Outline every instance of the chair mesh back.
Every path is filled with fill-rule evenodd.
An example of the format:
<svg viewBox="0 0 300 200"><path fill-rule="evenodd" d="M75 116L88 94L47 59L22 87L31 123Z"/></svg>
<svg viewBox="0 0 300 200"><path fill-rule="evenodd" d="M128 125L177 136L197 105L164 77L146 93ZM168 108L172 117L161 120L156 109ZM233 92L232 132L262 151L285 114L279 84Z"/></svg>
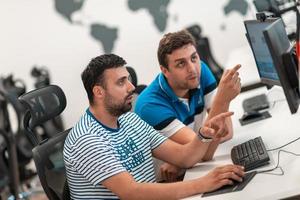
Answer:
<svg viewBox="0 0 300 200"><path fill-rule="evenodd" d="M1 193L2 189L9 185L8 169L7 160L5 157L6 145L4 137L1 134L1 130L0 133L0 191Z"/></svg>
<svg viewBox="0 0 300 200"><path fill-rule="evenodd" d="M132 84L136 87L137 86L137 82L138 82L136 73L134 69L135 68L133 68L129 66L126 67L126 68L131 77Z"/></svg>
<svg viewBox="0 0 300 200"><path fill-rule="evenodd" d="M52 85L50 85L45 87L34 90L19 97L20 102L23 104L29 109L31 117L28 126L32 129L57 116L63 111L66 106L66 98L62 90L58 86Z"/></svg>
<svg viewBox="0 0 300 200"><path fill-rule="evenodd" d="M49 199L64 199L63 195L64 196L68 187L64 186L67 184L66 179L64 162L63 157L63 153L64 141L70 130L70 129L60 133L54 137L49 139L45 142L39 145L33 149L33 156L39 177L43 188L47 195Z"/></svg>

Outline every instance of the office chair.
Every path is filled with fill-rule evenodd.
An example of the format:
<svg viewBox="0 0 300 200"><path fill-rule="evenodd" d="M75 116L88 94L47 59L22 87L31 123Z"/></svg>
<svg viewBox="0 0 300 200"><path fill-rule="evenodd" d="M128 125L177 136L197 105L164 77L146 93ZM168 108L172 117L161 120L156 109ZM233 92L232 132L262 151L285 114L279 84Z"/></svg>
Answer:
<svg viewBox="0 0 300 200"><path fill-rule="evenodd" d="M220 80L222 75L224 70L223 71L224 68L216 62L215 58L213 57L209 42L208 38L207 37L203 37L201 33L202 31L200 26L198 25L194 25L189 27L188 26L187 31L195 38L196 44L196 49L202 61L203 61L209 66L217 81L218 83Z"/></svg>
<svg viewBox="0 0 300 200"><path fill-rule="evenodd" d="M135 87L134 95L133 96L132 107L131 111L133 111L135 107L136 102L138 95L148 86L141 84L142 85L138 85L138 81L137 76L135 71L132 67L128 66L127 65L127 70L129 73L131 77L131 81L132 83Z"/></svg>
<svg viewBox="0 0 300 200"><path fill-rule="evenodd" d="M36 146L33 150L33 157L41 184L48 198L52 200L70 199L70 196L66 178L65 168L63 158L63 148L65 139L68 134L70 129L60 133L51 138L45 140L39 144L38 138L34 132L34 129L47 121L52 119L59 115L66 108L66 98L61 88L54 85L51 85L34 90L19 97L20 102L28 109L24 118L24 125L28 137Z"/></svg>
<svg viewBox="0 0 300 200"><path fill-rule="evenodd" d="M47 137L52 137L57 133L61 132L64 130L65 130L62 118L60 115L46 122L41 125L41 131L43 131L44 139ZM49 72L47 68L43 66L33 66L32 70L31 71L31 76L35 79L35 83L34 84L35 88L39 88L44 87L50 85L50 83L51 81Z"/></svg>
<svg viewBox="0 0 300 200"><path fill-rule="evenodd" d="M26 110L22 106L17 99L17 97L25 92L25 86L21 80L14 80L12 75L11 75L7 77L0 77L0 134L5 141L6 147L4 154L2 158L8 169L9 186L10 192L13 195L17 198L19 197L19 190L21 183L25 182L32 178L36 174L31 170L26 168L32 158L32 154L31 150L33 146L29 142L24 134L24 129L21 128L20 122ZM8 105L10 104L15 113L17 118L16 120L17 130L14 132L12 129L12 123L14 123L10 121L10 114L8 111Z"/></svg>
<svg viewBox="0 0 300 200"><path fill-rule="evenodd" d="M14 173L11 169L17 170L18 163L13 161L17 160L16 149L15 143L11 143L8 141L12 138L8 136L11 134L7 134L7 121L6 117L7 117L6 103L4 99L0 96L0 200L2 196L2 198L6 198L9 196L8 191L12 194L17 195L18 193L19 177L18 173ZM9 165L13 164L13 166Z"/></svg>
<svg viewBox="0 0 300 200"><path fill-rule="evenodd" d="M135 87L135 92L136 94L140 94L147 86L143 84L138 84L138 80L137 75L134 69L135 68L133 68L129 66L126 67L126 68L129 73L130 74L132 83Z"/></svg>

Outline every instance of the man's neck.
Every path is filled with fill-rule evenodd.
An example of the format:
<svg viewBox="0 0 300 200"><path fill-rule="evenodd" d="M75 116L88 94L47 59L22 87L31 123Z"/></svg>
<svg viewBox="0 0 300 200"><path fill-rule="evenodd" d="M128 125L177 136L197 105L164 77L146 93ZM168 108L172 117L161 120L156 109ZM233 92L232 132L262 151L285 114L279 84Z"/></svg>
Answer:
<svg viewBox="0 0 300 200"><path fill-rule="evenodd" d="M181 89L177 87L176 86L176 85L172 83L168 80L167 81L170 87L176 95L177 97L184 98L188 99L189 97L189 89Z"/></svg>
<svg viewBox="0 0 300 200"><path fill-rule="evenodd" d="M189 90L174 90L173 88L173 90L177 97L182 98L189 99Z"/></svg>
<svg viewBox="0 0 300 200"><path fill-rule="evenodd" d="M117 127L118 129L118 117L112 116L107 110L102 107L98 106L90 106L89 108L90 112L94 115L94 117L104 125L110 128L116 129Z"/></svg>

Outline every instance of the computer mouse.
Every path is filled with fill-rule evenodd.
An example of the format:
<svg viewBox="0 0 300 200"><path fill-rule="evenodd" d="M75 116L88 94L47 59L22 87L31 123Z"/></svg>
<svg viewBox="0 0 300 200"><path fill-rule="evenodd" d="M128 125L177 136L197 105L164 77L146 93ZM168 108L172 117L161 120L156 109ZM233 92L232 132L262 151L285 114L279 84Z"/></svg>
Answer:
<svg viewBox="0 0 300 200"><path fill-rule="evenodd" d="M262 117L263 114L257 111L248 111L246 112L245 112L241 118L241 120L246 121L253 119Z"/></svg>

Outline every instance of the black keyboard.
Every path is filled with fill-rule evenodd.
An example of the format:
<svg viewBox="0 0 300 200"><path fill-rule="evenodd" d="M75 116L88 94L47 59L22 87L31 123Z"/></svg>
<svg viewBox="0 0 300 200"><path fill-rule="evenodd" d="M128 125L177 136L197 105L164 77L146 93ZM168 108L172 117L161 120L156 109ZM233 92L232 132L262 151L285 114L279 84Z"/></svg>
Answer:
<svg viewBox="0 0 300 200"><path fill-rule="evenodd" d="M231 158L234 164L241 165L245 167L245 171L248 171L256 168L262 166L266 165L269 163L270 159L267 152L263 141L261 137L257 137L253 139L252 139L233 147L231 150Z"/></svg>

